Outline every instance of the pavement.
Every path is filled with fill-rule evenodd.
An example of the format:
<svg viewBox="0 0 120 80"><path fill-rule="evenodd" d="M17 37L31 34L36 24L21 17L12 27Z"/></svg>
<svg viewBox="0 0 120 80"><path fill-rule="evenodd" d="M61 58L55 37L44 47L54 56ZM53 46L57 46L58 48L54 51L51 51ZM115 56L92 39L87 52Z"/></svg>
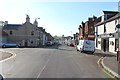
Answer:
<svg viewBox="0 0 120 80"><path fill-rule="evenodd" d="M117 60L117 57L115 53L107 52L103 52L100 50L95 50L98 52L104 54L101 62L102 68L104 69L105 73L106 73L112 77L117 79L120 78L120 64Z"/></svg>

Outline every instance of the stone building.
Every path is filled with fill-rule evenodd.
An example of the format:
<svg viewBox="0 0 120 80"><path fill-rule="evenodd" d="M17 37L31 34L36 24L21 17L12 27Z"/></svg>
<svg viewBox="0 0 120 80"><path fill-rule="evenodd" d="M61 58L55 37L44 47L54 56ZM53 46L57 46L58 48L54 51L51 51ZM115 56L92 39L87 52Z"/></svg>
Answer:
<svg viewBox="0 0 120 80"><path fill-rule="evenodd" d="M4 30L8 35L8 42L16 43L20 43L22 45L20 46L32 47L36 47L40 45L41 40L40 37L41 39L40 35L40 33L41 35L40 30L37 25L38 24L36 20L35 20L34 24L30 23L30 18L27 14L26 18L26 22L23 24L8 24L8 22L5 22L5 24L3 28Z"/></svg>

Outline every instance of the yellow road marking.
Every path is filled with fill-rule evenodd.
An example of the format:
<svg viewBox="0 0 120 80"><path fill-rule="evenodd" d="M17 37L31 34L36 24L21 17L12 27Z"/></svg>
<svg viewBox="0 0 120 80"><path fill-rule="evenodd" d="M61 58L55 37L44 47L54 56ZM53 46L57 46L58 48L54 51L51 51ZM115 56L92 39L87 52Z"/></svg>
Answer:
<svg viewBox="0 0 120 80"><path fill-rule="evenodd" d="M116 77L112 75L105 70L105 68L102 68L100 64L102 59L104 58L102 56L98 61L97 63L98 65L102 70L102 71L112 78L114 78Z"/></svg>
<svg viewBox="0 0 120 80"><path fill-rule="evenodd" d="M114 76L110 74L104 69L101 70L106 73L106 74L112 78L116 78Z"/></svg>

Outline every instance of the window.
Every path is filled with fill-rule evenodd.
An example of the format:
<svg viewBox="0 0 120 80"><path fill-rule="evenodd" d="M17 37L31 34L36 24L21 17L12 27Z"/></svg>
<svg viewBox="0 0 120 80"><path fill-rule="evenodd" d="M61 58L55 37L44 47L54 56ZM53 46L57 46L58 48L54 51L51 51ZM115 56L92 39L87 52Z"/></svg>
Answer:
<svg viewBox="0 0 120 80"><path fill-rule="evenodd" d="M106 33L106 24L104 24L104 33Z"/></svg>
<svg viewBox="0 0 120 80"><path fill-rule="evenodd" d="M34 35L34 31L33 32L32 30L31 35Z"/></svg>
<svg viewBox="0 0 120 80"><path fill-rule="evenodd" d="M98 47L98 39L96 39L96 47Z"/></svg>
<svg viewBox="0 0 120 80"><path fill-rule="evenodd" d="M14 32L10 31L10 35L14 34L12 33Z"/></svg>

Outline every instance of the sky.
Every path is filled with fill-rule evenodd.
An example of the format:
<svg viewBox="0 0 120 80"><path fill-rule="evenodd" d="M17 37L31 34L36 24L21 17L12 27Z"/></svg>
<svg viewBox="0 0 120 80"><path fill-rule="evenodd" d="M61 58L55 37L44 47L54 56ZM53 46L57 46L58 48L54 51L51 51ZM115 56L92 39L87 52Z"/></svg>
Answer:
<svg viewBox="0 0 120 80"><path fill-rule="evenodd" d="M59 36L65 35L66 36L70 36L75 33L78 32L78 28L82 21L85 22L88 20L88 17L93 17L93 15L98 17L102 15L102 11L104 10L111 11L117 11L118 9L118 1L120 0L110 1L102 0L102 2L98 0L97 1L91 0L93 1L83 0L80 1L76 0L57 0L58 1L53 0L49 1L45 0L44 1L40 0L0 0L0 21L8 21L9 24L20 24L25 23L26 18L26 14L28 14L30 17L30 22L33 23L36 17L41 19L37 19L39 28L40 27L43 27L47 32L54 36L56 35ZM107 2L104 2L105 1Z"/></svg>

